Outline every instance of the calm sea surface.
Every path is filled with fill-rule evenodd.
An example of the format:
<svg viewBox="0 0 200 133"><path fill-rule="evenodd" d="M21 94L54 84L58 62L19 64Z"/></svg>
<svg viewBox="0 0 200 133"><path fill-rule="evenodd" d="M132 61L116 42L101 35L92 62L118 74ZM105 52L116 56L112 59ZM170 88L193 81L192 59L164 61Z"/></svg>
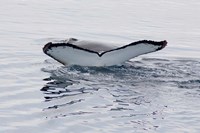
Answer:
<svg viewBox="0 0 200 133"><path fill-rule="evenodd" d="M138 1L134 0L39 0L0 0L0 116L0 133L89 133L87 132L96 133L155 133L199 133L200 129L200 14L200 0L165 0L156 1L142 0ZM63 66L47 56L42 52L42 48L47 42L52 41L65 39L71 37L87 40L93 40L126 44L134 41L146 39L151 40L168 40L168 46L164 49L158 52L141 56L122 66L102 67L97 67Z"/></svg>

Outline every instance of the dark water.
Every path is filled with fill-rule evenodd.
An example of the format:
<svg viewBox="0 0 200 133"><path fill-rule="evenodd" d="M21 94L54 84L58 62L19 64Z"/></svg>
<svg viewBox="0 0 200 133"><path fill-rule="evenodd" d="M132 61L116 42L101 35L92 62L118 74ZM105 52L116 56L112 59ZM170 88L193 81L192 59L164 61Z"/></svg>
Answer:
<svg viewBox="0 0 200 133"><path fill-rule="evenodd" d="M141 133L157 132L198 133L200 129L200 57L200 37L200 17L197 13L200 12L200 2L196 0L188 1L172 0L174 1L135 1L129 0L125 1L119 0L115 1L111 0L94 1L90 0L83 1L67 0L61 0L57 1L49 0L36 1L30 0L5 0L7 1L0 1L0 85L0 132L4 133L25 133L29 132L38 133L54 133L99 132L103 133L114 132L134 132ZM168 45L164 50L136 58L122 66L100 67L63 66L42 53L42 48L48 41L65 39L71 37L108 42L114 42L126 44L130 42L144 39L159 40L168 40Z"/></svg>

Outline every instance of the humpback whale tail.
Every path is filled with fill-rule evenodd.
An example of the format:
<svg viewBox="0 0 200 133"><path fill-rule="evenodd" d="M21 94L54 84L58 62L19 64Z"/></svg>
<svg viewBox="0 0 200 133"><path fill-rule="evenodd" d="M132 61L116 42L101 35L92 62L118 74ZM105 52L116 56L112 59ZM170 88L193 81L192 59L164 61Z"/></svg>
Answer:
<svg viewBox="0 0 200 133"><path fill-rule="evenodd" d="M81 41L77 39L73 38L71 38L67 40L67 41L59 43L54 43L50 42L46 44L43 48L44 53L61 63L65 65L71 65L92 66L108 66L117 65L125 62L137 56L157 51L162 49L167 45L167 41L166 40L157 42L155 41L147 40L143 40L135 42L133 42L127 45L118 48L110 47L109 44L96 42L86 41Z"/></svg>

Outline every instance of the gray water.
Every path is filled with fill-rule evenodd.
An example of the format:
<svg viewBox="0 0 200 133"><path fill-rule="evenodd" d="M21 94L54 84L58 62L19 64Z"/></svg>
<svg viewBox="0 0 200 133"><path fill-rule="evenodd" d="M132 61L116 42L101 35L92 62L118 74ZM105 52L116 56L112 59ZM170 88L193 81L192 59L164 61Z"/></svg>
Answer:
<svg viewBox="0 0 200 133"><path fill-rule="evenodd" d="M0 95L0 133L27 133L50 133L103 132L107 133L112 132L128 132L147 133L151 132L166 133L174 132L181 133L198 133L200 129L200 48L200 18L199 14L200 10L200 2L197 0L192 0L188 1L184 0L152 1L142 0L138 1L128 0L60 0L42 0L38 1L30 0L0 0ZM63 66L47 56L42 52L42 48L46 43L50 41L65 39L71 37L82 39L109 42L115 42L125 44L135 41L144 39L157 40L168 40L168 47L158 52L138 57L121 66L103 67L95 67Z"/></svg>

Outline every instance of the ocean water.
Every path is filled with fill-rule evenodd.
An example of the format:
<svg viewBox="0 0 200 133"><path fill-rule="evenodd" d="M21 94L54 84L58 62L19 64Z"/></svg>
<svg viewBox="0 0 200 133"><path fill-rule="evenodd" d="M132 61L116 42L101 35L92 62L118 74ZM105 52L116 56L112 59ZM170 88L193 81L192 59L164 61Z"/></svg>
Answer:
<svg viewBox="0 0 200 133"><path fill-rule="evenodd" d="M0 133L7 133L77 133L81 132L86 133L90 132L101 133L117 133L121 132L128 133L168 133L172 132L183 133L198 133L200 129L200 36L200 1L196 0L167 0L154 1L142 0L138 1L132 0L103 0L99 1L95 0L43 0L39 1L29 0L0 0L0 84ZM143 39L152 40L168 40L168 46L161 51L141 56L131 60L131 61L120 66L98 67L64 66L45 55L42 51L43 46L49 41L62 40L71 37L87 40L91 40L124 44Z"/></svg>

